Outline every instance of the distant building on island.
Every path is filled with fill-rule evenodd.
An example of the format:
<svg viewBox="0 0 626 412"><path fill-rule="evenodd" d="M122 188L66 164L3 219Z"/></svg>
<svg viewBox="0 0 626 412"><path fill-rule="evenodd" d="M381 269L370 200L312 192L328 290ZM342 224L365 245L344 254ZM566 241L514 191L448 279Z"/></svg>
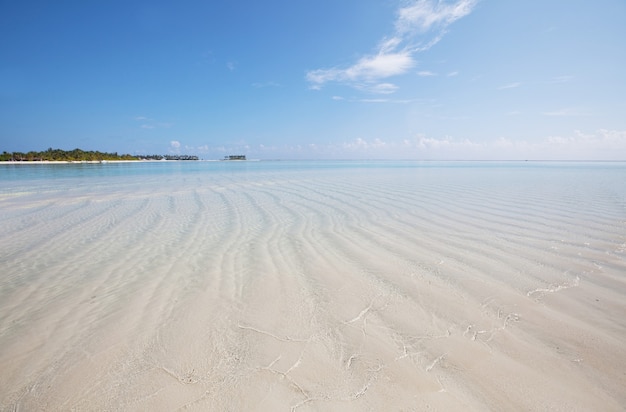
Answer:
<svg viewBox="0 0 626 412"><path fill-rule="evenodd" d="M223 160L229 160L227 161L236 160L246 160L246 155L227 155L229 156L225 156Z"/></svg>
<svg viewBox="0 0 626 412"><path fill-rule="evenodd" d="M141 155L140 154L139 159L144 160L192 160L196 161L199 160L199 156L185 155Z"/></svg>

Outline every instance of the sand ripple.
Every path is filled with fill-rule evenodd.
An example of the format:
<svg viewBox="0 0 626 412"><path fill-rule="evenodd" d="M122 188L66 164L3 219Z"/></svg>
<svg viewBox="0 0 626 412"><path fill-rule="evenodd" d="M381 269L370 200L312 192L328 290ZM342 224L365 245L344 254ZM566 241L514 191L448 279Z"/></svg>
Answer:
<svg viewBox="0 0 626 412"><path fill-rule="evenodd" d="M599 182L588 174L549 174L523 169L501 178L490 169L383 169L237 173L205 173L112 181L77 187L61 186L0 197L0 366L0 410L8 410L486 410L622 410L626 402L626 280L626 187L620 180Z"/></svg>

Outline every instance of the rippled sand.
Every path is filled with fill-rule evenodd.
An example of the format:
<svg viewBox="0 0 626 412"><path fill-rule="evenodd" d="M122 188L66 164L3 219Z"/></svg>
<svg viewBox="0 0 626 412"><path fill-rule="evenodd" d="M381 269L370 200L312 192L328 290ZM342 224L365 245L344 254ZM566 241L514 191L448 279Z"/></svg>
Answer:
<svg viewBox="0 0 626 412"><path fill-rule="evenodd" d="M563 411L622 410L626 402L626 195L624 182L597 180L593 174L518 169L501 174L488 169L303 170L290 173L196 173L184 175L96 180L75 185L71 182L0 196L0 410L272 410L323 411L332 410L559 410Z"/></svg>

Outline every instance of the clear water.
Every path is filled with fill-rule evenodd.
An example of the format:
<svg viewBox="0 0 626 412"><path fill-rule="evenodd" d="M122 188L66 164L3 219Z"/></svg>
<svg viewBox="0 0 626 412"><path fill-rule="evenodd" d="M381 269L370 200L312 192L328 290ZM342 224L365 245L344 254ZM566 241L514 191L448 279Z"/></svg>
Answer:
<svg viewBox="0 0 626 412"><path fill-rule="evenodd" d="M320 409L386 410L393 399L395 410L536 410L547 408L573 410L618 410L626 401L626 317L626 163L538 162L249 161L245 162L153 162L90 164L0 164L0 410L288 410L305 406Z"/></svg>

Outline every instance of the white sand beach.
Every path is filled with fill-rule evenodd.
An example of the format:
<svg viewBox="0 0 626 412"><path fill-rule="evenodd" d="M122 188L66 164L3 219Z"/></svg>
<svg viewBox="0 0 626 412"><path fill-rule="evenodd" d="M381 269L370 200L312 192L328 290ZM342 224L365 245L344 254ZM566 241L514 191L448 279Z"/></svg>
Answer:
<svg viewBox="0 0 626 412"><path fill-rule="evenodd" d="M433 410L624 411L626 393L626 188L615 173L605 176L592 171L473 168L446 167L276 171L197 173L55 181L47 186L43 182L0 193L0 410L153 411L428 411Z"/></svg>

